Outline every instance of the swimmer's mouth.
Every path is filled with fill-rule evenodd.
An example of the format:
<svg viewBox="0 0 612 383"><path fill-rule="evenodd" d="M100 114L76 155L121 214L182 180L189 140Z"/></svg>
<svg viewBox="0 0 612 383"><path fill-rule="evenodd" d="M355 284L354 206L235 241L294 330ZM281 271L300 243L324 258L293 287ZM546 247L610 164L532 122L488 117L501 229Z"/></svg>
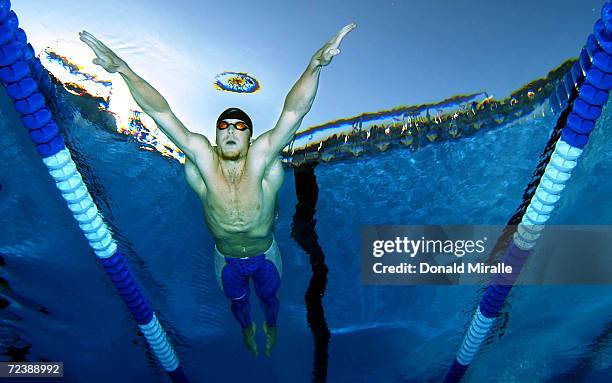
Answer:
<svg viewBox="0 0 612 383"><path fill-rule="evenodd" d="M236 143L236 142L232 140L228 140L226 143L226 144L231 145L235 145Z"/></svg>

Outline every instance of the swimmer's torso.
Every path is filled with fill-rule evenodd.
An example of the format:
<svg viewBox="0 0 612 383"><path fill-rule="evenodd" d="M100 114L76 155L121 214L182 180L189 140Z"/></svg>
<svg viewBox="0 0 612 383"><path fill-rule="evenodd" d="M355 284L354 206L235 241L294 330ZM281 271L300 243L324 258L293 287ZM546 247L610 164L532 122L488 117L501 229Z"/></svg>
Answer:
<svg viewBox="0 0 612 383"><path fill-rule="evenodd" d="M276 208L277 195L283 181L284 175L280 157L276 157L267 168L259 170L257 165L253 162L258 160L248 158L241 174L224 174L220 166L214 166L205 182L198 166L186 159L185 166L185 173L188 184L197 193L201 200L207 225L213 236L220 252L226 256L243 257L261 254L268 249L272 241L272 234ZM221 161L215 154L215 161Z"/></svg>

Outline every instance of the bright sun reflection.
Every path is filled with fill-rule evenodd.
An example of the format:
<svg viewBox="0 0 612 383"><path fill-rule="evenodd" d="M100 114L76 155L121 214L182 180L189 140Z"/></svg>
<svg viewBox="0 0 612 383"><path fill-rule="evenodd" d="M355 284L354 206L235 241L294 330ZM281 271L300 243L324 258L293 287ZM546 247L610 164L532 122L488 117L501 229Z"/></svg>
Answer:
<svg viewBox="0 0 612 383"><path fill-rule="evenodd" d="M110 74L99 66L92 63L94 56L90 49L82 44L76 44L58 40L54 47L48 47L38 54L42 64L57 80L61 82L67 91L78 96L88 96L100 99L99 108L113 115L116 121L116 130L120 133L133 136L139 143L143 144L142 148L148 150L155 150L166 156L174 158L183 163L184 155L157 127L154 121L140 109L132 97L127 86L118 74Z"/></svg>

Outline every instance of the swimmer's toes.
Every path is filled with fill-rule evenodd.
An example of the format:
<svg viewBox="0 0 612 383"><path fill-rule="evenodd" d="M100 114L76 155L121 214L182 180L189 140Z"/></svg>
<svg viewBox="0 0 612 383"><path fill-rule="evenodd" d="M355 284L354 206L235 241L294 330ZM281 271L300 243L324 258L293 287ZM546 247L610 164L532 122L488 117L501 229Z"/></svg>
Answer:
<svg viewBox="0 0 612 383"><path fill-rule="evenodd" d="M247 347L249 351L252 355L253 357L257 357L258 355L257 345L253 340L253 343L251 344L247 344Z"/></svg>

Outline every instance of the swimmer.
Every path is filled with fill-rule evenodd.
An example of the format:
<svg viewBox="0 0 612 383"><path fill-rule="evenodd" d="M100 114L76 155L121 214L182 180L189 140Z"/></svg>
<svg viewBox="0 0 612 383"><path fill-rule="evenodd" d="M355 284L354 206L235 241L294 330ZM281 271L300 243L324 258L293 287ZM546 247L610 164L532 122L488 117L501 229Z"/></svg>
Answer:
<svg viewBox="0 0 612 383"><path fill-rule="evenodd" d="M251 278L266 320L262 327L266 338L265 353L269 357L277 339L277 319L279 308L278 294L282 269L280 253L273 236L275 210L278 192L283 182L284 175L280 157L281 150L291 142L304 117L310 110L315 97L322 67L329 65L334 57L340 53L339 47L342 39L357 26L352 23L346 26L314 53L306 69L286 96L282 111L275 126L252 141L253 123L245 112L237 108L230 108L221 113L216 122L216 145L212 145L205 136L188 130L172 111L163 96L136 73L108 47L86 31L80 32L80 39L92 49L96 56L92 61L110 73L119 73L127 84L134 99L141 108L185 155L185 175L187 182L200 198L207 226L215 240L214 256L217 279L224 293L231 301L231 311L242 328L245 344L253 356L259 355L255 338L256 326L251 318L249 298L249 282Z"/></svg>

